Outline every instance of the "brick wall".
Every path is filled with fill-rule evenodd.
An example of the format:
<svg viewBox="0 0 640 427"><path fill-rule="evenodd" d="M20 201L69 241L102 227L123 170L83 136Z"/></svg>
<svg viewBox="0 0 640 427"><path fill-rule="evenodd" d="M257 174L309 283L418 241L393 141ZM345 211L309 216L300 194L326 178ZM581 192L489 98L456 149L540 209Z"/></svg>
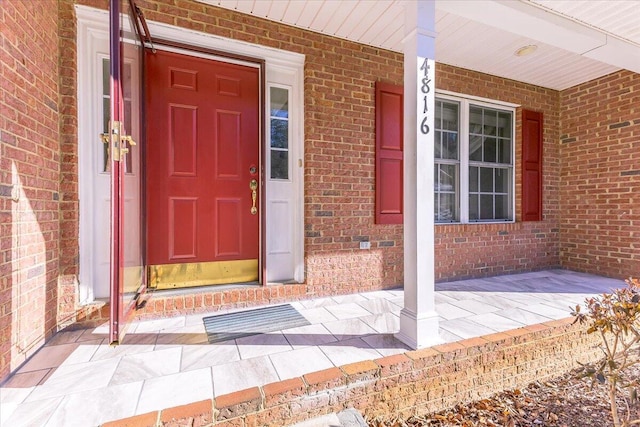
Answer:
<svg viewBox="0 0 640 427"><path fill-rule="evenodd" d="M560 228L561 258L563 267L572 269L621 278L640 274L640 74L621 71L561 92L561 154L562 158L561 181L561 208L563 213Z"/></svg>
<svg viewBox="0 0 640 427"><path fill-rule="evenodd" d="M112 427L126 425L146 426L213 425L222 427L283 426L352 407L358 409L370 418L421 415L451 407L458 403L487 398L499 390L521 388L533 381L543 381L575 367L577 363L597 360L601 353L597 346L599 338L596 334L587 335L580 326L571 324L573 319L569 318L509 331L367 361L332 368L279 382L257 387L178 407L165 409L103 424L103 427Z"/></svg>
<svg viewBox="0 0 640 427"><path fill-rule="evenodd" d="M58 312L58 322L62 327L77 320L76 311L78 297L77 292L77 277L79 269L79 213L77 140L78 136L77 119L77 65L76 26L73 0L58 0L59 22L59 68L60 114L60 208L61 212L60 221L61 236L60 241L60 266Z"/></svg>
<svg viewBox="0 0 640 427"><path fill-rule="evenodd" d="M57 286L60 232L59 227L59 133L58 60L57 56L58 30L57 1L1 0L0 5L0 93L0 251L0 381L35 351L56 329Z"/></svg>
<svg viewBox="0 0 640 427"><path fill-rule="evenodd" d="M306 283L311 294L318 295L362 291L400 285L402 281L402 225L375 225L374 220L375 162L375 83L377 79L401 85L403 79L403 55L338 39L186 0L171 3L155 0L142 0L136 3L143 9L147 19L276 48L305 54L304 87L305 99L305 253ZM478 225L438 226L436 230L436 266L438 280L489 275L559 266L558 231L558 92L448 66L438 65L436 86L442 89L520 104L526 108L545 112L545 177L544 222L495 226ZM520 218L520 171L516 168L516 215ZM517 115L516 166L520 157L520 109ZM83 4L105 7L105 0L81 0ZM371 241L371 250L359 250L359 243L364 240Z"/></svg>

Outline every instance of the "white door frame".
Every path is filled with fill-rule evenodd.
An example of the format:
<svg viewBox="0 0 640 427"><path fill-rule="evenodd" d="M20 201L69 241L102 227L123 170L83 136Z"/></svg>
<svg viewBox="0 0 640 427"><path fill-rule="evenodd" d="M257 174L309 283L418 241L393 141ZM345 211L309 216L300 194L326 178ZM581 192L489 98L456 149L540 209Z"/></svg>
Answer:
<svg viewBox="0 0 640 427"><path fill-rule="evenodd" d="M264 159L266 191L266 229L263 234L266 239L267 278L264 283L289 280L301 283L304 279L304 166L304 100L303 96L304 70L304 55L263 46L256 45L164 24L148 21L150 32L153 37L197 47L265 60L265 99L261 101L267 104L269 88L273 86L290 90L289 168L290 174L288 181L271 180L268 159ZM88 303L105 296L94 287L96 261L93 249L96 242L96 226L93 222L93 214L96 207L91 159L94 154L91 144L99 145L99 141L95 132L96 108L95 79L100 77L94 66L98 44L108 40L108 11L80 5L75 5L77 20L78 90L77 94L78 110L78 181L80 205L79 211L80 219L79 241L80 249L79 272L80 303ZM290 221L278 221L277 215L270 215L271 207L284 202L290 205ZM265 104L266 117L260 118L266 122L265 152L269 153L269 105ZM277 251L270 251L271 241L277 236ZM286 267L271 270L269 266L280 266L284 262ZM282 238L283 231L289 235L284 245ZM288 224L289 230L276 229L284 224ZM277 195L276 200L272 200L271 194Z"/></svg>

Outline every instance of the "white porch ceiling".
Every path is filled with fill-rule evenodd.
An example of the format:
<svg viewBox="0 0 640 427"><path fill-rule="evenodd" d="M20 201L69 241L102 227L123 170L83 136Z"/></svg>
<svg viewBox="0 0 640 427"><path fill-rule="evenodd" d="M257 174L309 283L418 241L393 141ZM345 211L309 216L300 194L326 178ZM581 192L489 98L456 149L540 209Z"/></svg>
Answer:
<svg viewBox="0 0 640 427"><path fill-rule="evenodd" d="M640 73L640 0L436 0L436 61L549 88L561 90L624 68ZM402 53L404 32L404 0L198 0L206 3L317 32ZM529 56L519 57L513 54L519 47L536 44L539 48Z"/></svg>

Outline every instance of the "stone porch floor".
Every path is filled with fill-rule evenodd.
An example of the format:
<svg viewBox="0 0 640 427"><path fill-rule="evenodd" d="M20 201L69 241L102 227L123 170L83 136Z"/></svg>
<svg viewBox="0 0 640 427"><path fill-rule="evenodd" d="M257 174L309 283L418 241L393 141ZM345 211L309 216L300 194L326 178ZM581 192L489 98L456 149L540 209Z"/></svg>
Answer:
<svg viewBox="0 0 640 427"><path fill-rule="evenodd" d="M202 319L220 312L137 322L131 328L124 344L116 347L108 346L106 325L93 329L58 333L0 388L0 426L96 426L105 422L207 399L251 387L260 386L328 368L405 352L407 348L393 336L399 327L399 313L403 305L403 290L397 289L301 301L290 303L311 325L208 345ZM436 309L440 317L440 338L446 343L568 317L572 306L583 302L586 297L624 286L624 281L563 270L544 271L436 284Z"/></svg>

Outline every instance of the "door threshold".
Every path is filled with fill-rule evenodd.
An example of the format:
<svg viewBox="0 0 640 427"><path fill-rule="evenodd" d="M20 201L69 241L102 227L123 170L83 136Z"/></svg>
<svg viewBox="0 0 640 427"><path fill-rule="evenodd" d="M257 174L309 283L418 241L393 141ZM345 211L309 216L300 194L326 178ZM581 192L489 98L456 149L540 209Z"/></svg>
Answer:
<svg viewBox="0 0 640 427"><path fill-rule="evenodd" d="M160 296L165 296L206 293L226 291L229 290L251 288L261 288L262 286L259 282L255 281L247 282L224 284L204 285L199 286L163 289L157 289L149 288L148 293Z"/></svg>

